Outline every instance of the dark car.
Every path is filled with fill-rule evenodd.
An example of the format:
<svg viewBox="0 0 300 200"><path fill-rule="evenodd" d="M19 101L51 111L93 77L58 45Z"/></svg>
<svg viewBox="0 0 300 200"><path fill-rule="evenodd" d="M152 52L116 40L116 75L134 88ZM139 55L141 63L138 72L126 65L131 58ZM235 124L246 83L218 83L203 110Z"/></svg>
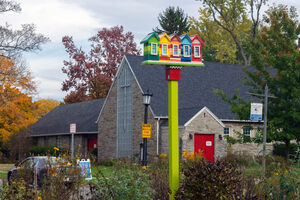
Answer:
<svg viewBox="0 0 300 200"><path fill-rule="evenodd" d="M57 162L57 158L55 157L39 156L35 156L33 157L29 157L20 162L16 164L15 163L15 167L9 170L7 175L7 179L9 184L12 184L13 181L16 181L20 179L18 178L23 178L26 182L27 183L33 186L35 182L35 178L34 174L36 174L36 177L37 185L40 186L44 183L43 182L47 176L51 165L55 165Z"/></svg>

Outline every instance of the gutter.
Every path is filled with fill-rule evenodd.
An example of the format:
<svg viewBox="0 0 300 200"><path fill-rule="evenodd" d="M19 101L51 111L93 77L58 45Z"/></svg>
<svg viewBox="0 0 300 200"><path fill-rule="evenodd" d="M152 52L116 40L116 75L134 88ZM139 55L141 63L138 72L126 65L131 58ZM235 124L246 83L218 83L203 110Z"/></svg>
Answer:
<svg viewBox="0 0 300 200"><path fill-rule="evenodd" d="M44 137L49 136L58 136L67 135L71 135L71 133L52 133L48 134L41 134L29 135L32 137L41 137L46 136ZM83 135L90 134L98 134L98 132L76 132L75 135L79 134Z"/></svg>

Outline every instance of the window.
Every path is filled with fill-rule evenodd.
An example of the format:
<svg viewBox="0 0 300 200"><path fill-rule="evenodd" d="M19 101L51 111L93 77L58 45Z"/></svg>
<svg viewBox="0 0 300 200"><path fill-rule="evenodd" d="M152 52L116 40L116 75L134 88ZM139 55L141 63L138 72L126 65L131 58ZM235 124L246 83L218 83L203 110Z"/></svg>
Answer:
<svg viewBox="0 0 300 200"><path fill-rule="evenodd" d="M243 127L243 130L244 142L250 142L251 132L251 127Z"/></svg>
<svg viewBox="0 0 300 200"><path fill-rule="evenodd" d="M168 56L168 44L162 44L162 55L164 56Z"/></svg>
<svg viewBox="0 0 300 200"><path fill-rule="evenodd" d="M151 43L151 55L157 55L157 43Z"/></svg>
<svg viewBox="0 0 300 200"><path fill-rule="evenodd" d="M196 58L200 58L200 46L194 46L194 57Z"/></svg>
<svg viewBox="0 0 300 200"><path fill-rule="evenodd" d="M184 53L183 51L184 55L182 56L186 57L190 57L190 50L189 45L184 45L183 48Z"/></svg>
<svg viewBox="0 0 300 200"><path fill-rule="evenodd" d="M175 45L174 43L173 48L173 56L179 56L178 46L180 45Z"/></svg>
<svg viewBox="0 0 300 200"><path fill-rule="evenodd" d="M224 127L224 135L230 135L230 131L229 127Z"/></svg>

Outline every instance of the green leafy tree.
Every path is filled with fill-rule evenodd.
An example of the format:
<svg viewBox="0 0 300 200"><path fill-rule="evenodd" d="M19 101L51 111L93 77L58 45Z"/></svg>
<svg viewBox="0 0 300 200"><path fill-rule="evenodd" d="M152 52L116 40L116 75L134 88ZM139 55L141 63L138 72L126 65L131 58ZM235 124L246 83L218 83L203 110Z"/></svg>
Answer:
<svg viewBox="0 0 300 200"><path fill-rule="evenodd" d="M290 141L295 139L299 141L300 137L300 131L299 127L300 121L300 52L299 47L296 42L298 40L300 32L300 26L297 13L295 7L287 8L287 6L280 5L276 7L274 6L269 9L263 19L264 25L261 29L257 39L253 46L251 53L253 57L253 64L256 68L257 72L247 71L249 77L246 83L251 86L250 92L263 94L263 89L267 83L270 93L277 98L270 98L268 105L268 114L270 135L273 140L282 141L286 144L286 158L288 160Z"/></svg>
<svg viewBox="0 0 300 200"><path fill-rule="evenodd" d="M188 15L184 13L184 10L178 7L177 8L170 6L160 13L158 17L159 25L160 23L161 28L157 27L154 29L152 30L158 33L166 32L167 34L171 34L176 33L179 35L183 34L184 32L188 32L189 30Z"/></svg>
<svg viewBox="0 0 300 200"><path fill-rule="evenodd" d="M199 20L193 17L189 19L191 27L190 33L196 33L200 35L207 44L202 56L206 60L215 61L215 60L223 62L243 64L246 66L250 65L251 60L251 56L249 52L249 44L256 39L259 22L260 10L265 1L266 0L200 0L201 4L201 8L199 10Z"/></svg>
<svg viewBox="0 0 300 200"><path fill-rule="evenodd" d="M275 96L275 98L269 98L268 105L268 139L285 142L286 147L286 159L288 160L291 140L300 140L300 131L299 127L300 121L300 56L299 43L295 43L299 39L300 27L296 10L293 6L289 10L286 6L280 5L276 7L274 6L269 8L263 18L262 26L256 40L250 50L252 58L252 62L256 70L245 69L248 77L245 83L250 87L249 92L259 94L264 94L264 88L267 83L269 90L269 94ZM220 95L224 100L230 104L231 110L236 113L240 119L244 119L249 116L250 102L245 101L236 93L231 97L227 97L224 92L217 90L216 93ZM260 97L262 102L264 97Z"/></svg>

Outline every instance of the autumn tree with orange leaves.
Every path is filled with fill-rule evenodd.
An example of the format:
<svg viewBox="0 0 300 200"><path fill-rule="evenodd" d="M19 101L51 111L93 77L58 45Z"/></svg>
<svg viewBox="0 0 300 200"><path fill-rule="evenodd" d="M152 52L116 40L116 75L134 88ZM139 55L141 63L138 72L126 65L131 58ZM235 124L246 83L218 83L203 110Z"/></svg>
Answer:
<svg viewBox="0 0 300 200"><path fill-rule="evenodd" d="M68 36L63 37L62 41L67 53L69 54L69 61L64 61L64 66L62 70L68 77L62 84L62 90L70 92L64 99L65 103L72 103L94 99L102 98L106 97L107 94L117 70L117 68L125 54L139 55L140 51L135 43L133 34L129 32L124 33L124 30L122 26L116 26L109 29L105 28L101 29L97 34L89 39L91 43L91 50L87 53L80 48L76 47L72 37Z"/></svg>

